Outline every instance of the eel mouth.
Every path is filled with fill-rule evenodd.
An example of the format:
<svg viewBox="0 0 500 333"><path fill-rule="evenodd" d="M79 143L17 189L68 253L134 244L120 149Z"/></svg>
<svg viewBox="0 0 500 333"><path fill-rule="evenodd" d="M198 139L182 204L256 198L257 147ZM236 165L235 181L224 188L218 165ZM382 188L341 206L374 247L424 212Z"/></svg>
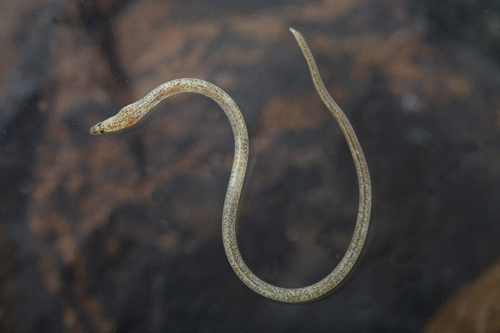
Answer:
<svg viewBox="0 0 500 333"><path fill-rule="evenodd" d="M95 135L105 134L103 129L101 129L101 122L100 122L94 126L90 129L90 134Z"/></svg>

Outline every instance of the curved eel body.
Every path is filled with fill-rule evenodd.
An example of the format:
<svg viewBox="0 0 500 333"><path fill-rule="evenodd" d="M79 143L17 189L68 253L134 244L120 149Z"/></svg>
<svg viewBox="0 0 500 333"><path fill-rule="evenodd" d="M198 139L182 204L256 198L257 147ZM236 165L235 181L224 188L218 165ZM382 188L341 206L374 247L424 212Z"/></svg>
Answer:
<svg viewBox="0 0 500 333"><path fill-rule="evenodd" d="M163 84L153 90L140 100L123 108L118 114L93 126L90 131L91 134L102 134L122 129L133 125L139 121L143 116L164 99L175 94L186 92L192 92L201 94L214 100L224 111L229 119L234 134L235 148L233 165L224 204L222 220L222 234L225 251L230 264L237 275L248 287L263 296L280 302L297 303L312 301L326 295L336 287L348 274L357 260L364 244L368 230L371 208L371 185L368 167L362 149L355 133L349 121L341 109L327 91L319 74L317 66L310 50L301 34L294 29L290 28L298 43L307 62L316 90L323 102L338 122L349 146L354 161L359 183L359 208L353 236L345 254L333 271L320 281L312 285L300 288L283 288L269 284L258 277L247 267L239 251L236 238L236 219L239 200L245 176L249 151L249 144L246 124L239 108L228 94L218 87L206 81L190 78L173 80Z"/></svg>

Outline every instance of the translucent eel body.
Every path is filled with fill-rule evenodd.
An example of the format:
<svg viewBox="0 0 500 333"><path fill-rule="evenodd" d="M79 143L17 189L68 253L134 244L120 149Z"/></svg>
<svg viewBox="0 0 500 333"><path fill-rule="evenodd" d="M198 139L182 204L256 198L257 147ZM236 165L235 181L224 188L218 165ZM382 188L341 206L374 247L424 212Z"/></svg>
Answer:
<svg viewBox="0 0 500 333"><path fill-rule="evenodd" d="M315 300L327 294L343 280L353 267L362 249L367 233L369 224L371 207L371 185L368 167L358 139L349 121L341 109L327 91L320 76L313 56L302 35L290 27L306 59L316 90L323 102L338 122L346 139L354 160L359 184L359 205L357 218L352 239L345 254L335 269L319 282L302 288L282 288L265 282L252 273L245 263L238 249L236 237L236 221L239 199L245 176L249 150L248 136L245 121L238 107L229 95L217 86L203 80L188 78L173 80L163 84L153 90L142 99L125 107L116 115L92 127L90 134L102 134L122 129L134 125L150 110L165 98L178 93L187 92L199 93L212 99L223 109L230 121L234 135L235 145L234 161L224 204L222 220L222 232L224 248L228 259L233 269L240 279L250 288L265 297L282 302L297 303Z"/></svg>

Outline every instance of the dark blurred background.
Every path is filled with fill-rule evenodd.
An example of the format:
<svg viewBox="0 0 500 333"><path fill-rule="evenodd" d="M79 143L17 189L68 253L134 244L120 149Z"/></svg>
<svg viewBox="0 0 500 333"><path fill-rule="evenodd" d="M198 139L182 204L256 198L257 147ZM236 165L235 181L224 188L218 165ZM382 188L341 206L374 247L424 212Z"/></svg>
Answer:
<svg viewBox="0 0 500 333"><path fill-rule="evenodd" d="M205 1L65 1L3 0L0 5L0 332L9 332L411 332L500 332L500 150L500 1L411 1L407 0L281 1L227 0ZM283 287L300 287L316 282L330 272L343 256L353 232L358 203L357 180L350 152L338 126L316 95L304 59L288 27L299 30L310 44L326 86L351 121L366 155L373 185L373 207L369 238L354 270L330 298L304 305L288 305L267 300L247 288L232 271L223 250L220 219L235 146L227 119L215 103L200 95L181 94L161 103L151 116L127 131L94 138L88 129L167 80L185 77L200 78L217 84L233 97L247 121L250 138L250 163L239 211L238 239L242 255L251 269L264 280Z"/></svg>

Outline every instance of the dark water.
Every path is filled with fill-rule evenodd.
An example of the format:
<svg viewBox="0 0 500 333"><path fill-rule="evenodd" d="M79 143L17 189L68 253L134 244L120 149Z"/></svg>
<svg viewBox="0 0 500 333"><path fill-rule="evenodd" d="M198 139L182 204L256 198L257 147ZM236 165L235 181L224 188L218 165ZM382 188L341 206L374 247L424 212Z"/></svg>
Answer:
<svg viewBox="0 0 500 333"><path fill-rule="evenodd" d="M0 78L0 332L322 332L499 332L500 266L500 205L500 77L498 49L500 44L500 3L493 1L415 2L399 0L351 1L124 1L5 1L0 4L1 47ZM197 77L215 83L232 95L247 121L250 138L250 164L239 210L238 242L249 268L265 281L284 287L301 287L319 281L336 266L348 246L357 214L358 194L354 164L341 130L318 98L298 46L288 30L289 25L300 31L310 44L326 86L351 121L366 155L373 185L373 210L368 240L354 270L332 296L310 304L290 305L269 301L247 288L232 271L224 252L221 236L221 213L234 151L230 126L219 106L201 95L181 94L161 103L153 114L127 131L99 137L90 136L89 128L169 79Z"/></svg>

